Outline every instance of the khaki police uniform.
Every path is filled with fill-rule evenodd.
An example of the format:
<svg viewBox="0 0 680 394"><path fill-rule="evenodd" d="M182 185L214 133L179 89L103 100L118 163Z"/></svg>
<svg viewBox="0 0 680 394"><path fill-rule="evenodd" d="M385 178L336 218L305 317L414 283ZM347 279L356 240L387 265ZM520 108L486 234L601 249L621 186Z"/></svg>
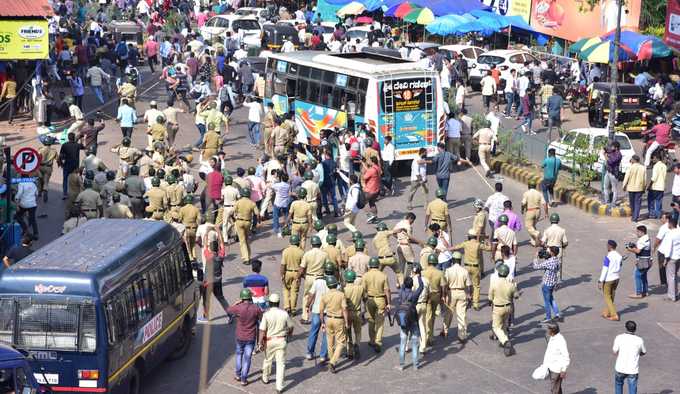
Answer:
<svg viewBox="0 0 680 394"><path fill-rule="evenodd" d="M517 289L515 284L503 278L499 278L502 280L497 280L492 283L489 292L489 299L493 305L492 318L492 328L493 332L503 346L508 341L507 328L506 324L508 320L508 317L511 312L513 299L515 296Z"/></svg>
<svg viewBox="0 0 680 394"><path fill-rule="evenodd" d="M426 335L426 343L429 343L433 337L434 323L437 312L441 302L441 287L446 284L444 276L442 272L432 265L426 265L424 270L422 272L423 277L428 280L430 287L425 319L426 321L426 331L420 335Z"/></svg>
<svg viewBox="0 0 680 394"><path fill-rule="evenodd" d="M69 174L67 179L68 185L67 199L65 207L65 216L69 218L71 209L74 206L76 199L83 189L83 180L78 171L74 171Z"/></svg>
<svg viewBox="0 0 680 394"><path fill-rule="evenodd" d="M138 149L134 147L126 147L122 145L114 149L118 152L119 160L119 167L117 173L117 178L126 178L128 174L129 167L135 164L144 154ZM140 174L141 172L141 165L140 167Z"/></svg>
<svg viewBox="0 0 680 394"><path fill-rule="evenodd" d="M250 184L245 178L236 176L238 177L233 177L233 185L236 185L240 190L249 189L250 189Z"/></svg>
<svg viewBox="0 0 680 394"><path fill-rule="evenodd" d="M324 277L324 271L323 266L328 257L327 253L318 248L313 248L305 252L300 263L300 268L305 268L304 288L303 299L302 320L309 321L308 306L308 295L315 279Z"/></svg>
<svg viewBox="0 0 680 394"><path fill-rule="evenodd" d="M427 278L423 276L422 280L424 288L419 297L416 304L416 309L418 320L419 330L421 334L419 338L419 351L424 354L427 344L427 327L426 316L427 306L429 298L430 288L429 282ZM417 292L419 285L417 278L417 275L413 275L413 290Z"/></svg>
<svg viewBox="0 0 680 394"><path fill-rule="evenodd" d="M305 199L310 206L311 211L313 220L318 220L317 211L317 204L318 206L317 200L320 193L320 189L317 183L312 180L305 180L300 186L305 189L307 193Z"/></svg>
<svg viewBox="0 0 680 394"><path fill-rule="evenodd" d="M393 231L399 230L396 234L398 243L397 252L397 256L399 268L403 275L410 276L413 268L413 264L416 261L415 254L411 246L410 239L412 236L412 226L409 221L404 219L397 223L393 229Z"/></svg>
<svg viewBox="0 0 680 394"><path fill-rule="evenodd" d="M167 217L167 221L170 222L170 215L174 212L178 212L183 203L184 198L186 195L186 189L181 185L177 183L170 185L166 188L166 192L169 206L169 211Z"/></svg>
<svg viewBox="0 0 680 394"><path fill-rule="evenodd" d="M459 264L454 264L446 270L444 276L449 289L448 306L444 319L445 332L448 332L454 312L456 314L458 329L458 338L464 341L467 337L467 324L466 320L467 298L467 289L471 286L472 282L468 271Z"/></svg>
<svg viewBox="0 0 680 394"><path fill-rule="evenodd" d="M99 217L99 210L103 207L103 203L99 193L90 188L84 190L76 197L75 202L80 208L82 213L89 219L95 219Z"/></svg>
<svg viewBox="0 0 680 394"><path fill-rule="evenodd" d="M363 280L363 277L369 269L368 265L370 257L362 251L357 251L354 256L350 257L348 261L347 269L354 271L356 275L355 283L361 284Z"/></svg>
<svg viewBox="0 0 680 394"><path fill-rule="evenodd" d="M200 216L200 210L192 204L187 204L179 209L179 220L185 227L185 241L190 258L192 261L196 260L195 250L196 240L196 233Z"/></svg>
<svg viewBox="0 0 680 394"><path fill-rule="evenodd" d="M273 147L273 151L274 155L283 155L286 151L286 147L288 143L289 139L289 131L285 128L281 126L275 126L272 132Z"/></svg>
<svg viewBox="0 0 680 394"><path fill-rule="evenodd" d="M263 133L264 149L265 153L269 156L273 156L273 145L272 132L274 128L274 119L275 115L273 110L269 110L265 115L262 122L263 124Z"/></svg>
<svg viewBox="0 0 680 394"><path fill-rule="evenodd" d="M486 228L488 220L488 213L483 209L478 212L474 216L472 225L471 229L480 240L486 236Z"/></svg>
<svg viewBox="0 0 680 394"><path fill-rule="evenodd" d="M243 262L248 262L251 257L251 253L249 241L249 234L252 222L253 215L259 215L259 211L255 203L249 198L242 197L235 203L233 216L235 220L235 226L237 235L239 242L241 258Z"/></svg>
<svg viewBox="0 0 680 394"><path fill-rule="evenodd" d="M380 270L383 271L385 267L391 268L396 275L398 284L396 285L400 288L403 283L404 277L399 264L398 264L389 242L389 238L392 232L388 230L378 231L373 238L373 243L374 247L377 252L380 265Z"/></svg>
<svg viewBox="0 0 680 394"><path fill-rule="evenodd" d="M304 255L304 250L296 245L290 245L282 251L281 266L285 272L282 279L283 285L283 308L290 313L295 313L297 306L297 302L300 284L298 273L303 255Z"/></svg>
<svg viewBox="0 0 680 394"><path fill-rule="evenodd" d="M124 183L124 187L125 193L129 196L133 214L135 218L142 218L144 215L144 202L143 198L145 191L145 187L143 179L136 175L126 177Z"/></svg>
<svg viewBox="0 0 680 394"><path fill-rule="evenodd" d="M203 150L201 154L204 161L208 160L212 157L216 155L220 148L222 142L217 132L213 130L209 130L209 131L205 133L203 141Z"/></svg>
<svg viewBox="0 0 680 394"><path fill-rule="evenodd" d="M311 217L313 214L311 206L307 201L297 200L291 204L290 209L292 219L291 230L291 235L298 235L300 238L300 245L304 248L309 230Z"/></svg>
<svg viewBox="0 0 680 394"><path fill-rule="evenodd" d="M347 354L354 356L354 347L358 347L361 341L362 322L361 315L361 303L366 298L366 294L363 285L355 282L353 283L348 283L344 289L344 293L348 308L350 326L348 332L348 339Z"/></svg>
<svg viewBox="0 0 680 394"><path fill-rule="evenodd" d="M342 267L344 263L342 255L339 249L336 245L327 245L320 248L327 253L329 257L330 262L335 265L336 269L336 276L340 275L340 267ZM339 282L339 276L338 279Z"/></svg>
<svg viewBox="0 0 680 394"><path fill-rule="evenodd" d="M501 260L502 258L501 252L500 250L502 246L508 246L512 251L513 246L517 245L517 241L515 232L506 225L502 225L494 230L493 238L497 240L497 244L496 251L494 258L496 260Z"/></svg>
<svg viewBox="0 0 680 394"><path fill-rule="evenodd" d="M536 224L540 218L541 207L545 206L546 203L542 193L534 189L528 189L523 195L521 205L525 210L524 219L524 223L528 233L531 238L531 245L536 246L540 239L540 233L536 228Z"/></svg>
<svg viewBox="0 0 680 394"><path fill-rule="evenodd" d="M549 247L551 246L560 247L560 252L559 256L561 257L563 253L563 249L567 247L568 241L565 229L555 223L554 223L544 230L543 236L541 240L544 245Z"/></svg>
<svg viewBox="0 0 680 394"><path fill-rule="evenodd" d="M371 269L364 274L361 284L363 287L367 297L366 304L366 310L368 313L368 321L369 343L370 344L382 347L383 330L384 330L385 309L387 304L386 295L389 294L389 284L386 275L378 269Z"/></svg>
<svg viewBox="0 0 680 394"><path fill-rule="evenodd" d="M330 360L330 365L335 366L341 355L343 349L346 343L345 319L342 313L347 311L348 307L344 294L336 288L330 290L321 297L319 308L320 313L325 314L324 322L327 341L327 349Z"/></svg>
<svg viewBox="0 0 680 394"><path fill-rule="evenodd" d="M163 189L159 187L153 187L145 193L144 197L149 202L144 212L151 213L151 218L155 220L163 220L163 219L168 207L168 202L167 195Z"/></svg>
<svg viewBox="0 0 680 394"><path fill-rule="evenodd" d="M458 244L453 247L455 250L462 249L464 250L463 259L464 266L470 276L473 289L472 298L472 304L475 309L479 308L480 291L481 273L483 273L483 260L482 251L491 251L491 246L485 243L481 243L476 239L471 239Z"/></svg>
<svg viewBox="0 0 680 394"><path fill-rule="evenodd" d="M447 219L449 216L448 204L440 198L436 198L427 205L426 210L426 215L428 215L430 219L430 223L427 224L437 223L440 227L442 231L448 231Z"/></svg>
<svg viewBox="0 0 680 394"><path fill-rule="evenodd" d="M39 193L47 192L48 185L52 174L54 162L58 157L58 153L50 146L42 146L38 151L41 157L41 161L39 169L38 186Z"/></svg>
<svg viewBox="0 0 680 394"><path fill-rule="evenodd" d="M161 143L165 143L167 136L167 129L165 125L160 123L156 123L149 127L148 134L151 137L152 145L151 147L155 149L155 145L160 142Z"/></svg>
<svg viewBox="0 0 680 394"><path fill-rule="evenodd" d="M132 219L133 215L129 207L121 203L115 203L109 207L105 209L104 214L104 218L119 219Z"/></svg>
<svg viewBox="0 0 680 394"><path fill-rule="evenodd" d="M424 271L428 266L428 258L430 254L433 254L438 255L438 252L432 247L428 245L422 248L420 252L419 259L419 263L421 267Z"/></svg>
<svg viewBox="0 0 680 394"><path fill-rule="evenodd" d="M117 191L117 184L114 180L110 180L103 185L100 190L100 195L102 199L104 206L109 206L113 203L112 198L113 192Z"/></svg>
<svg viewBox="0 0 680 394"><path fill-rule="evenodd" d="M231 185L227 185L222 188L221 193L223 205L223 219L222 226L223 236L225 240L234 235L234 217L233 219L234 206L236 202L240 197L240 193L237 187Z"/></svg>
<svg viewBox="0 0 680 394"><path fill-rule="evenodd" d="M259 330L264 332L266 345L262 369L262 379L265 384L269 382L269 377L271 373L272 363L276 360L276 389L283 392L285 375L285 365L287 341L288 332L293 328L293 322L288 314L283 310L277 307L272 307L262 314L262 319L259 326Z"/></svg>

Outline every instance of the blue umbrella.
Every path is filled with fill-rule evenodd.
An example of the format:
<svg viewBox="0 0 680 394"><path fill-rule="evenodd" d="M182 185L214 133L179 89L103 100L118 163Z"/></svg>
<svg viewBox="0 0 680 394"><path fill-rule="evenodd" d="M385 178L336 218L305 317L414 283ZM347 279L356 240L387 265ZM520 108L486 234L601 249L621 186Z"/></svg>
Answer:
<svg viewBox="0 0 680 394"><path fill-rule="evenodd" d="M429 33L443 36L452 35L458 34L457 29L460 25L464 24L470 21L470 19L463 16L457 15L445 15L447 16L438 17L431 23L426 26L426 29Z"/></svg>

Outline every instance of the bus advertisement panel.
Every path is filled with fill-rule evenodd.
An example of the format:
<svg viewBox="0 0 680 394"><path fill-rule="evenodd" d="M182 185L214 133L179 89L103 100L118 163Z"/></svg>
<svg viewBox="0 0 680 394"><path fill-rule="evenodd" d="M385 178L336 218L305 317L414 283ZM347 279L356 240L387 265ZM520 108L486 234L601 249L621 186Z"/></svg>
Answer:
<svg viewBox="0 0 680 394"><path fill-rule="evenodd" d="M403 156L415 156L420 148L426 148L429 155L434 153L436 144L436 136L435 123L432 118L434 109L433 80L428 78L413 78L382 82L381 93L381 123L380 144L386 135L392 135L395 146L397 159Z"/></svg>
<svg viewBox="0 0 680 394"><path fill-rule="evenodd" d="M318 105L296 100L294 104L295 112L295 122L297 130L305 133L308 143L312 145L319 145L321 130L326 129L343 128L347 128L347 113L343 111L339 111Z"/></svg>

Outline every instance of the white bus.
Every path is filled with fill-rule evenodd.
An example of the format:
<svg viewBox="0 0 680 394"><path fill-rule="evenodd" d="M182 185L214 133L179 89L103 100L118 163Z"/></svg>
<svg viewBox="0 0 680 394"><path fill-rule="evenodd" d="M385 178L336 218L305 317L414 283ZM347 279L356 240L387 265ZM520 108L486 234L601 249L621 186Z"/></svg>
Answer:
<svg viewBox="0 0 680 394"><path fill-rule="evenodd" d="M446 116L438 72L424 69L416 63L399 58L364 52L343 54L314 51L300 51L270 55L266 68L265 103L273 101L275 110L280 115L291 111L299 132L304 131L308 144L315 145L320 142L320 131L324 129L343 128L355 129L364 124L374 132L382 148L385 136L392 136L396 152L396 160L409 160L415 158L420 148L426 148L429 156L435 155L437 142L444 141Z"/></svg>

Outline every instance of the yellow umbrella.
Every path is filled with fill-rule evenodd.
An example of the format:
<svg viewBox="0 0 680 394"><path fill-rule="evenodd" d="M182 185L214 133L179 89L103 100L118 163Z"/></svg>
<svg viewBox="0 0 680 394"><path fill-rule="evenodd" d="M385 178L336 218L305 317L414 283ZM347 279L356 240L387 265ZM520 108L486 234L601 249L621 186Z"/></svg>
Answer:
<svg viewBox="0 0 680 394"><path fill-rule="evenodd" d="M582 46L580 49L581 52L589 48L590 47L600 43L603 42L601 38L596 36L587 40Z"/></svg>
<svg viewBox="0 0 680 394"><path fill-rule="evenodd" d="M416 9L408 13L404 18L405 21L422 25L426 25L431 23L434 21L435 17L432 11L428 8L424 8L420 9Z"/></svg>
<svg viewBox="0 0 680 394"><path fill-rule="evenodd" d="M360 14L366 10L366 7L362 4L356 1L352 1L338 10L336 13L338 16L343 17L347 15L356 15Z"/></svg>

